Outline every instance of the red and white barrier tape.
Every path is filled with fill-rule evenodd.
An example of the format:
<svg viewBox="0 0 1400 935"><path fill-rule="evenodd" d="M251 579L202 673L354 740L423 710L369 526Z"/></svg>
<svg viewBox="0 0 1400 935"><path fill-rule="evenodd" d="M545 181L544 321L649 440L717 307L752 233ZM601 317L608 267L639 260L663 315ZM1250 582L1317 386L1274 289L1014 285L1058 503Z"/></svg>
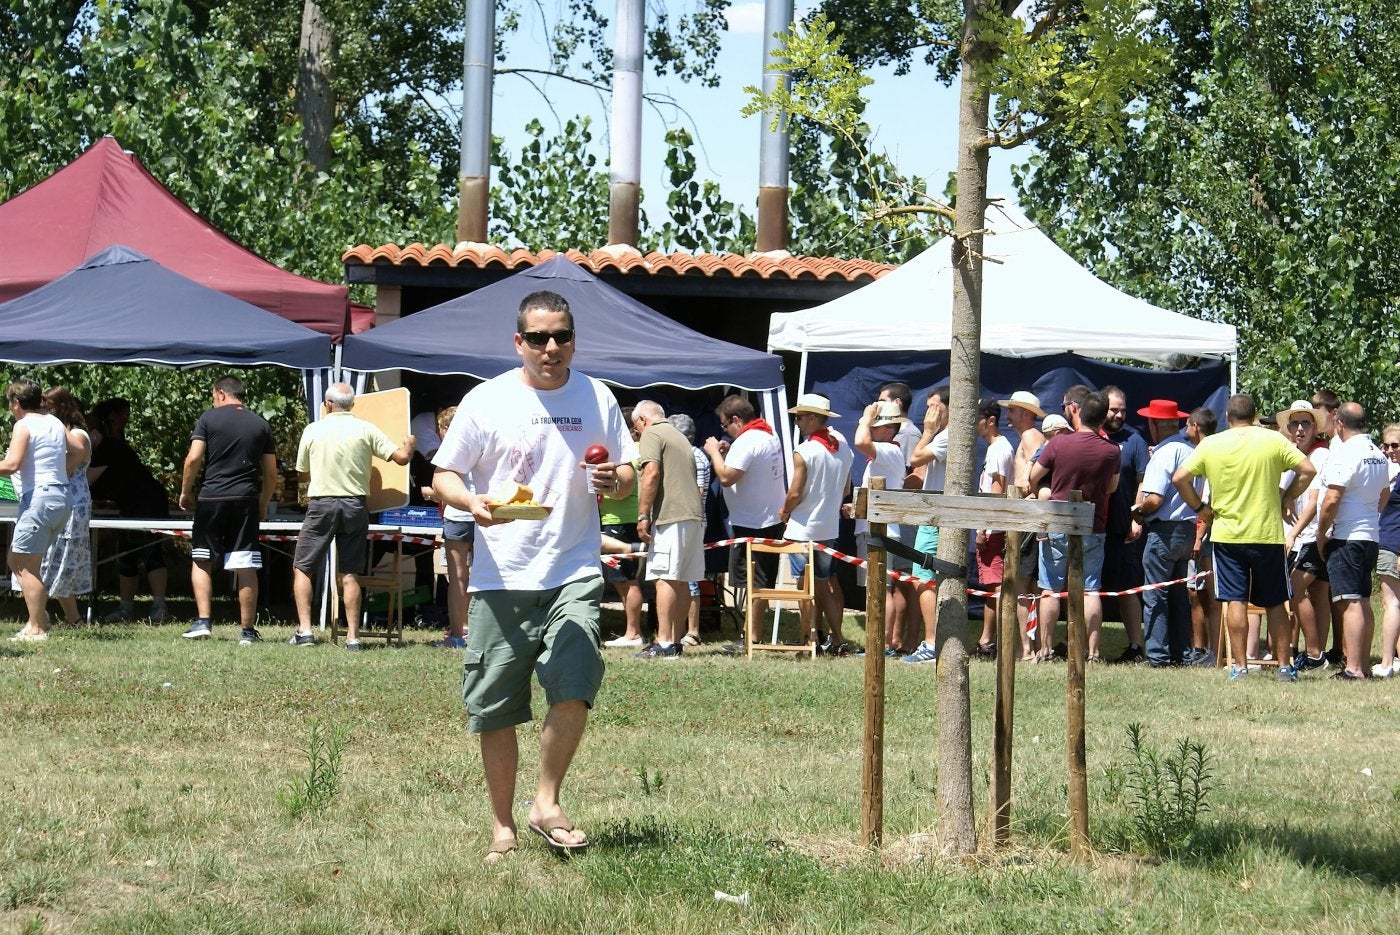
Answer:
<svg viewBox="0 0 1400 935"><path fill-rule="evenodd" d="M1086 591L1085 594L1097 594L1101 597L1116 597L1169 587L1181 583L1188 583L1208 575L1208 571L1177 580L1148 584L1120 591ZM705 544L704 548L709 549L749 543L776 545L788 544L790 540L752 537L738 537ZM867 563L865 559L850 555L820 543L814 543L814 548L829 554L834 558L858 567L865 567ZM889 569L887 576L896 581L913 583L922 587L933 587L936 582ZM616 568L622 560L645 557L645 551L603 555L603 563ZM1000 591L988 591L968 587L967 595L985 598L1000 597ZM1017 600L1033 600L1045 595L1038 593L1018 595ZM1068 598L1068 592L1058 592L1055 597Z"/></svg>
<svg viewBox="0 0 1400 935"><path fill-rule="evenodd" d="M436 537L414 536L403 534L375 532L367 533L367 539L411 544L434 545L440 540ZM290 534L261 534L258 540L268 542L297 542L298 536ZM146 531L156 534L161 534L181 538L191 538L192 532L188 530L153 528Z"/></svg>

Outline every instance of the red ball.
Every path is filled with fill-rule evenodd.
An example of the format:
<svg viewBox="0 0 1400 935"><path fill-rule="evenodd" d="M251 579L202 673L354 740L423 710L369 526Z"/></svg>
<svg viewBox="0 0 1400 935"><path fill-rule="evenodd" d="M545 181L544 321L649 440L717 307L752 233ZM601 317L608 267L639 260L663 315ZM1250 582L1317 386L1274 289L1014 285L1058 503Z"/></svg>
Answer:
<svg viewBox="0 0 1400 935"><path fill-rule="evenodd" d="M605 463L609 460L610 456L608 449L601 445L593 445L586 450L584 457L585 463L592 464L600 464Z"/></svg>

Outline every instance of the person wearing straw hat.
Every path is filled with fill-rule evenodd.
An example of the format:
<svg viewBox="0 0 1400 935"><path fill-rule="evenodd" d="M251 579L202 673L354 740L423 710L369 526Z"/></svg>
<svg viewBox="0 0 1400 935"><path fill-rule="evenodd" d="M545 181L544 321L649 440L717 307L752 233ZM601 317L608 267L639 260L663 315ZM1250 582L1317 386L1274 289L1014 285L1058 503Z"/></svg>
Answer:
<svg viewBox="0 0 1400 935"><path fill-rule="evenodd" d="M1325 653L1326 621L1330 619L1331 595L1326 562L1317 549L1316 534L1321 492L1321 475L1326 466L1330 451L1320 434L1329 417L1326 412L1301 399L1276 415L1277 424L1297 449L1308 457L1319 473L1290 506L1294 518L1286 530L1285 543L1290 579L1291 604L1297 629L1301 631L1304 644L1292 658L1293 666L1300 671L1329 668L1330 663ZM1288 471L1281 480L1282 485L1291 484L1294 472Z"/></svg>
<svg viewBox="0 0 1400 935"><path fill-rule="evenodd" d="M793 451L793 474L778 517L785 523L781 538L793 541L807 541L833 547L839 530L841 502L849 481L853 457L851 446L828 428L828 420L840 417L831 410L827 398L818 393L801 394L789 413L794 414L797 429L803 440ZM832 556L828 551L813 552L812 567L816 598L829 622L829 643L833 655L842 655L842 610L833 591L824 584L832 573ZM802 610L803 633L810 633L815 607L807 603ZM791 567L794 578L800 577L806 570L805 559L792 555ZM758 633L749 633L751 641L757 639Z"/></svg>
<svg viewBox="0 0 1400 935"><path fill-rule="evenodd" d="M1200 422L1189 422L1184 430L1178 430L1181 419L1189 417L1171 400L1155 399L1137 413L1146 418L1154 449L1145 471L1140 502L1132 507L1132 519L1143 527L1145 583L1150 586L1184 579L1195 545L1197 513L1186 505L1170 478L1203 437ZM1191 609L1184 581L1165 588L1151 588L1143 593L1145 650L1150 667L1184 666L1191 651ZM1201 481L1194 486L1199 497Z"/></svg>
<svg viewBox="0 0 1400 935"><path fill-rule="evenodd" d="M1007 421L1019 437L1013 460L1013 473L1010 482L1021 490L1023 497L1030 491L1029 477L1034 459L1045 443L1046 437L1036 425L1036 420L1047 418L1035 393L1023 390L1014 392L1008 399L998 400L999 404L1006 408ZM1016 595L1031 595L1037 577L1038 549L1036 538L1032 535L1023 536L1015 572L1014 585ZM1022 645L1022 659L1029 662L1033 659L1026 625L1032 598L1017 601L1017 614Z"/></svg>

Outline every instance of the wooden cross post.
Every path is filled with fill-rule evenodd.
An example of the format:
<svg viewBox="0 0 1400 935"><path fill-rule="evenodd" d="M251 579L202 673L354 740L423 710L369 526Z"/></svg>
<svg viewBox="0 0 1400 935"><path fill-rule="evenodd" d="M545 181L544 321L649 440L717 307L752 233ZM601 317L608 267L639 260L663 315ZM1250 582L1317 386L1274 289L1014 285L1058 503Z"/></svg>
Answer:
<svg viewBox="0 0 1400 935"><path fill-rule="evenodd" d="M881 847L883 834L883 771L885 699L884 608L887 584L885 550L872 542L867 549L864 720L862 774L861 835L867 847ZM885 523L871 522L868 530L872 537L886 535L887 527ZM870 480L871 490L884 490L885 478L875 477ZM864 513L863 497L858 504L858 512Z"/></svg>
<svg viewBox="0 0 1400 935"><path fill-rule="evenodd" d="M1072 860L1083 861L1089 856L1087 771L1086 764L1085 709L1085 661L1087 653L1087 632L1084 597L1083 535L1071 534L1068 538L1068 672L1067 695L1068 792L1070 822L1070 854ZM1078 491L1070 491L1069 502L1082 502L1082 494Z"/></svg>
<svg viewBox="0 0 1400 935"><path fill-rule="evenodd" d="M1019 654L1020 636L1018 624L1016 582L1023 533L1012 530L1006 533L1003 558L1003 574L998 600L998 627L996 667L997 680L994 707L993 767L991 782L992 824L992 841L994 846L1003 847L1009 843L1011 803L1011 776L1013 740L1015 663ZM1020 487L1012 486L1007 491L1008 500L1022 500Z"/></svg>

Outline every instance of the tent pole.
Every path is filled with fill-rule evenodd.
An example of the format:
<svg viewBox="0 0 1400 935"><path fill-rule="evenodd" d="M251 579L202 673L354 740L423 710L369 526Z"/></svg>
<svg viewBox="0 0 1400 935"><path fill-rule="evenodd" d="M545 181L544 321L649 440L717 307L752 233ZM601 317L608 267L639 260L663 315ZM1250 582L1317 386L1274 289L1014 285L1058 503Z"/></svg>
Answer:
<svg viewBox="0 0 1400 935"><path fill-rule="evenodd" d="M1238 392L1237 385L1237 356L1233 355L1229 357L1230 363L1230 391L1233 396Z"/></svg>
<svg viewBox="0 0 1400 935"><path fill-rule="evenodd" d="M342 382L342 359L343 345L337 343L333 348L332 382Z"/></svg>

